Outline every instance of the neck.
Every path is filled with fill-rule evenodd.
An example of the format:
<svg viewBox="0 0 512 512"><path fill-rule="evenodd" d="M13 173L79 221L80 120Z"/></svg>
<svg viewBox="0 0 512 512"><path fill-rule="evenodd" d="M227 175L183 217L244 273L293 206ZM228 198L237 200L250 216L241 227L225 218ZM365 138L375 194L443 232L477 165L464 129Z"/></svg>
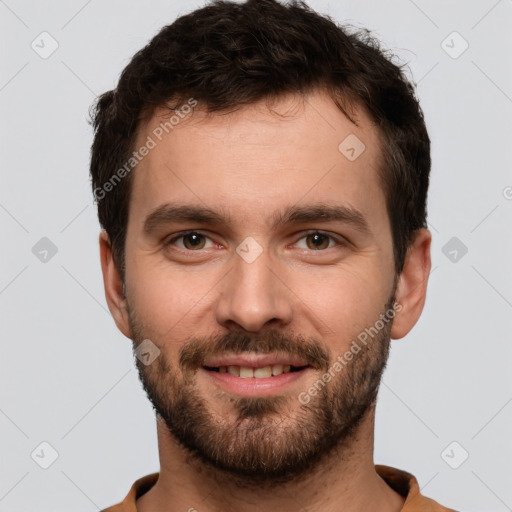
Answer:
<svg viewBox="0 0 512 512"><path fill-rule="evenodd" d="M282 485L255 488L238 481L232 476L206 466L177 443L162 420L158 417L157 426L161 469L157 483L137 501L137 512L170 512L176 510L210 512L221 510L247 512L270 510L295 511L302 508L312 512L333 512L341 509L345 512L360 512L371 510L378 512L399 512L402 508L405 499L397 493L376 473L373 460L374 426L375 411L373 407L361 424L351 444L342 449L336 448L308 474Z"/></svg>

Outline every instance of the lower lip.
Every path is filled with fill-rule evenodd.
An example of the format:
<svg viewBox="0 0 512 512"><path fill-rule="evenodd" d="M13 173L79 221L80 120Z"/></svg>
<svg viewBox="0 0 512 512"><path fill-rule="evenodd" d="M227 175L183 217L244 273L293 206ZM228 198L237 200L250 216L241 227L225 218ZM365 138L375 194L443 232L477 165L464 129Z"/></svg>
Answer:
<svg viewBox="0 0 512 512"><path fill-rule="evenodd" d="M245 397L261 397L274 395L279 393L285 391L304 376L308 372L309 368L294 372L283 373L277 376L266 378L243 378L232 375L228 373L221 373L200 368L199 372L205 374L224 390L232 394Z"/></svg>

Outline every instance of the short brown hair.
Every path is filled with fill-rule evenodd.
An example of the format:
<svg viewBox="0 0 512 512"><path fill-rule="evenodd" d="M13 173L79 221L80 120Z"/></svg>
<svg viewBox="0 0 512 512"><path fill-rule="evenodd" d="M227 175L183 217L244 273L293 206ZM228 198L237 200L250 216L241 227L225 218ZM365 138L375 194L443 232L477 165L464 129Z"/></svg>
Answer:
<svg viewBox="0 0 512 512"><path fill-rule="evenodd" d="M287 93L307 93L318 87L328 89L339 108L349 117L346 107L352 105L364 108L378 127L382 141L382 160L379 173L385 195L392 231L396 274L400 273L415 230L426 226L426 205L430 166L430 142L421 110L412 84L367 30L351 31L338 25L329 17L318 14L301 1L295 0L285 5L275 0L248 0L244 3L217 1L181 17L161 30L146 46L136 53L122 72L116 88L101 95L90 110L94 133L90 170L100 223L110 236L114 260L124 281L124 253L132 178L132 172L119 181L99 201L97 193L130 158L141 121L172 100L175 109L192 97L212 113L251 104L266 98L275 98Z"/></svg>

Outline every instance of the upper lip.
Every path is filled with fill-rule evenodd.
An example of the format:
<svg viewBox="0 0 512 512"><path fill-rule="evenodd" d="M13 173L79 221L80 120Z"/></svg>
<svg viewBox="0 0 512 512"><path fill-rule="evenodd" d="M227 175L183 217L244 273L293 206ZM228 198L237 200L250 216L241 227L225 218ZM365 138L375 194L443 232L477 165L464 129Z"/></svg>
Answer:
<svg viewBox="0 0 512 512"><path fill-rule="evenodd" d="M230 366L237 366L257 368L275 365L288 365L298 367L308 366L308 363L296 356L281 354L268 354L246 353L244 354L230 354L207 357L204 362L203 366L211 367Z"/></svg>

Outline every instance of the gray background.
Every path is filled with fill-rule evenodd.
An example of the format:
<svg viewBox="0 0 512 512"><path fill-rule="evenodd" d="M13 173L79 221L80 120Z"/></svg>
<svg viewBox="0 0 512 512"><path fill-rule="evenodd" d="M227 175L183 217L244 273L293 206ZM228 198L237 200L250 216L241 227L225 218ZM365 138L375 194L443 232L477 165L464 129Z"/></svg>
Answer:
<svg viewBox="0 0 512 512"><path fill-rule="evenodd" d="M89 185L88 168L92 131L86 120L95 95L115 86L119 73L137 51L164 25L203 2L161 0L152 2L81 0L44 2L8 0L0 3L0 64L1 154L0 222L2 233L0 276L1 353L0 364L0 511L94 511L122 500L135 479L159 469L154 415L142 389L132 360L131 343L118 332L104 302L97 238L99 229ZM512 255L511 230L512 210L511 137L512 102L511 39L512 4L511 0L452 1L398 0L379 2L310 0L310 6L339 20L370 28L408 64L415 79L433 143L433 165L428 215L433 235L433 268L424 315L408 337L392 343L392 352L380 391L377 414L375 461L408 470L417 476L422 492L445 505L464 511L512 511L512 405L511 362ZM51 462L51 451L40 443L47 442L58 452L58 459L46 470L37 465ZM50 50L54 38L59 48L44 60L39 53ZM58 250L54 255L47 241L46 236Z"/></svg>

